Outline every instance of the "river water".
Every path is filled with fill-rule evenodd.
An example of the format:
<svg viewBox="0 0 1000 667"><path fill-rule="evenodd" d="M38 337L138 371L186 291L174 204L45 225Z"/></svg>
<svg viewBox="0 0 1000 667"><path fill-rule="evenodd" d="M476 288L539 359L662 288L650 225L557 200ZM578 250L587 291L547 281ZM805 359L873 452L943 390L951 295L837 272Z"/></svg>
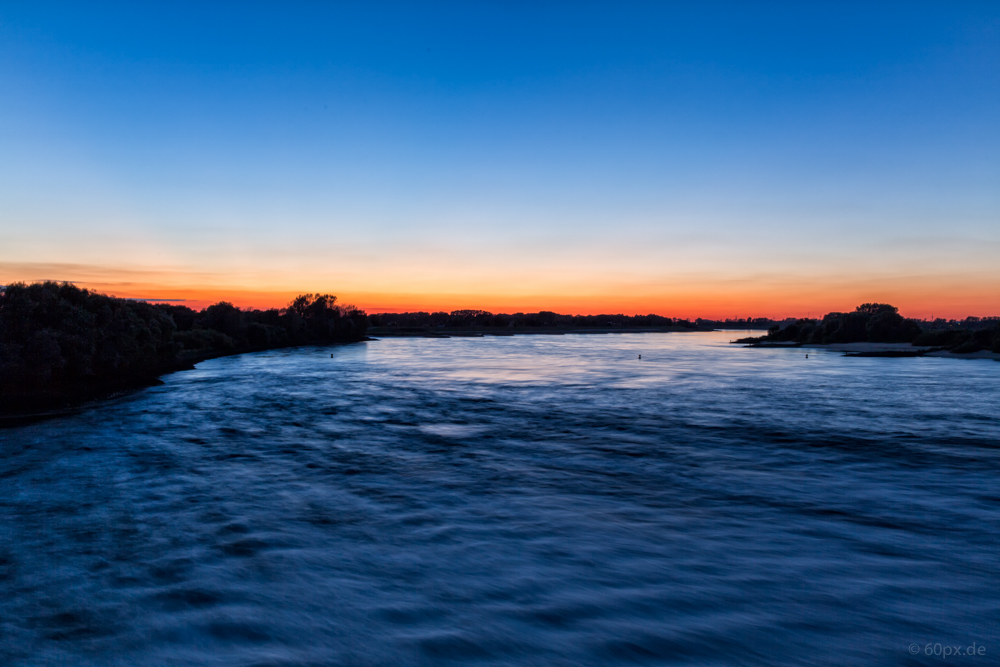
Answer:
<svg viewBox="0 0 1000 667"><path fill-rule="evenodd" d="M0 665L616 665L867 665L942 664L950 646L976 654L946 659L961 664L1000 664L1000 364L987 360L846 358L835 352L730 347L731 332L384 340L348 346L279 350L213 360L164 378L165 384L70 415L0 431Z"/></svg>

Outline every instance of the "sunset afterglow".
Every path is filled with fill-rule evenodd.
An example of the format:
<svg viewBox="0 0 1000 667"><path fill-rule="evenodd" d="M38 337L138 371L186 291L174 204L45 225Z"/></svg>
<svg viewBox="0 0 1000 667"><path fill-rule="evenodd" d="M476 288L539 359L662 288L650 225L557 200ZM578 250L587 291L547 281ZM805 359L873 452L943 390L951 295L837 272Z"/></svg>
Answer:
<svg viewBox="0 0 1000 667"><path fill-rule="evenodd" d="M870 301L891 302L909 317L960 317L1000 313L1000 167L998 142L1000 23L988 4L946 6L877 5L843 13L832 5L696 8L633 5L630 9L506 6L396 7L392 11L319 5L246 9L114 8L7 6L0 15L0 137L1 282L54 279L124 297L175 300L197 308L224 299L245 307L281 307L299 292L328 292L368 310L457 310L657 313L677 317L813 316Z"/></svg>

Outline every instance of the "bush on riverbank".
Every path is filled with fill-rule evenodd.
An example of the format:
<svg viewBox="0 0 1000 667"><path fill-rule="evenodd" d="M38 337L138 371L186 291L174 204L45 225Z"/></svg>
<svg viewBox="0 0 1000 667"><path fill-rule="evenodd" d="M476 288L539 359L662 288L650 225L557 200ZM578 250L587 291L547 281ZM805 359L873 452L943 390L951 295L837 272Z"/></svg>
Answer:
<svg viewBox="0 0 1000 667"><path fill-rule="evenodd" d="M867 303L857 307L855 311L847 313L835 312L826 314L821 320L809 319L800 319L785 328L772 327L764 339L768 342L792 342L818 344L853 343L858 342L897 343L912 342L923 330L915 320L904 318L898 314L898 308L887 304Z"/></svg>
<svg viewBox="0 0 1000 667"><path fill-rule="evenodd" d="M6 286L0 294L0 392L6 407L20 408L22 403L41 402L58 397L72 398L141 384L174 368L178 346L172 339L176 327L170 316L152 305L104 296L63 283L48 282L30 285L20 283Z"/></svg>
<svg viewBox="0 0 1000 667"><path fill-rule="evenodd" d="M743 343L763 343L837 344L862 342L885 343L909 343L920 346L940 347L958 353L969 353L985 350L1000 352L1000 321L995 318L968 318L962 321L950 321L920 322L900 316L896 307L887 304L867 303L857 307L855 311L848 313L832 312L820 319L800 319L785 327L773 326L765 337L741 339Z"/></svg>
<svg viewBox="0 0 1000 667"><path fill-rule="evenodd" d="M179 329L173 339L180 344L185 355L194 352L223 352L257 350L294 345L315 344L362 340L366 336L368 321L367 313L352 306L337 305L337 297L327 294L306 294L299 296L284 309L254 310L242 310L227 301L215 304L199 312L183 306L158 306L171 314Z"/></svg>
<svg viewBox="0 0 1000 667"><path fill-rule="evenodd" d="M308 294L297 297L285 310L242 310L224 301L199 312L183 306L158 305L106 296L65 283L48 282L33 284L15 283L0 290L0 410L7 412L46 408L152 383L161 374L182 368L206 357L301 344L324 344L365 339L368 316L357 308L338 306L333 295Z"/></svg>

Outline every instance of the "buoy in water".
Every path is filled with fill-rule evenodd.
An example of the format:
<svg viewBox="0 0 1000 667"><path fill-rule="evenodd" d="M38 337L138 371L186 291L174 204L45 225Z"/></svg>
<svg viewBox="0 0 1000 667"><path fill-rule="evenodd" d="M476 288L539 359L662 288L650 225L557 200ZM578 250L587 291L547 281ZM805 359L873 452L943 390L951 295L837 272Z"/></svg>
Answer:
<svg viewBox="0 0 1000 667"><path fill-rule="evenodd" d="M638 359L640 359L641 361L642 356L641 358L641 353L639 356L638 354Z"/></svg>

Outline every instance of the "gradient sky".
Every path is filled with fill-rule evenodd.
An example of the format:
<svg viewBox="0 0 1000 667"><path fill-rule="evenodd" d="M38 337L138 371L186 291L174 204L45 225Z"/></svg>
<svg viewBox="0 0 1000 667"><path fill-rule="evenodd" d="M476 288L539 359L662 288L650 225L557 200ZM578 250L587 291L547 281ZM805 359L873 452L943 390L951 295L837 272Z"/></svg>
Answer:
<svg viewBox="0 0 1000 667"><path fill-rule="evenodd" d="M1000 314L1000 3L565 3L257 4L47 3L0 3L0 281L66 279L119 296L184 299L194 306L225 298L246 306L283 305L295 292L330 292L370 310L485 308L493 311L636 312L695 317L817 315L874 300L891 302L915 317Z"/></svg>

